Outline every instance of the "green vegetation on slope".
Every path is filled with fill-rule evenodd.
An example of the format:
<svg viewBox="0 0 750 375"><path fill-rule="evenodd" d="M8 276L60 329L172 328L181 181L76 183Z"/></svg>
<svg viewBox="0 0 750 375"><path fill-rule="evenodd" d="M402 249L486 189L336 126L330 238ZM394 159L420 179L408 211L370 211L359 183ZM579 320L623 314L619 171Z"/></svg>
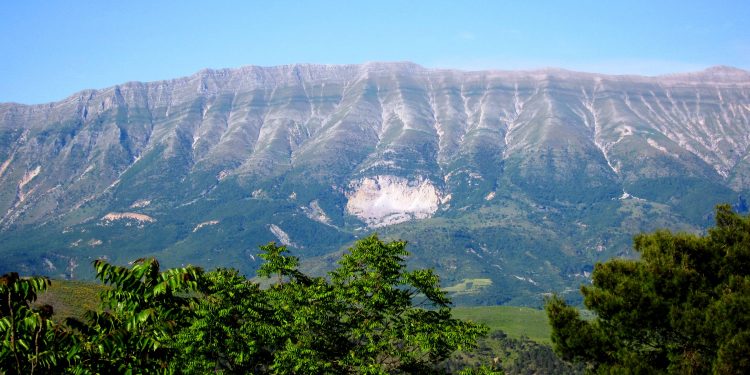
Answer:
<svg viewBox="0 0 750 375"><path fill-rule="evenodd" d="M96 311L99 305L99 295L106 287L101 284L93 282L62 280L52 280L51 284L44 293L38 295L36 302L36 306L49 305L53 307L53 317L61 321L69 317L77 318L81 319L86 311Z"/></svg>
<svg viewBox="0 0 750 375"><path fill-rule="evenodd" d="M551 329L546 315L544 311L525 307L503 306L491 306L471 307L459 306L452 309L453 317L463 320L471 321L484 324L494 331L502 331L510 337L517 339L525 337L538 343L545 344L551 343L550 338Z"/></svg>
<svg viewBox="0 0 750 375"><path fill-rule="evenodd" d="M584 374L583 366L569 363L562 360L555 354L550 346L538 343L527 338L513 338L500 331L493 331L486 337L479 339L477 349L470 351L463 351L455 353L451 358L444 363L445 368L451 371L462 368L470 368L488 364L503 370L506 374L553 374L557 375L578 374Z"/></svg>

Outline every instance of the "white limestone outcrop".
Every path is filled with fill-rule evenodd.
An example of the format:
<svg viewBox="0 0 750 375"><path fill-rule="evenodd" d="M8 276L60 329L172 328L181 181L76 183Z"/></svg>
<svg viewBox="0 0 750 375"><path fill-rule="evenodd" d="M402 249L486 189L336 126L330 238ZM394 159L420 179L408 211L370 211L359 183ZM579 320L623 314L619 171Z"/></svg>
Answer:
<svg viewBox="0 0 750 375"><path fill-rule="evenodd" d="M390 175L382 175L359 179L350 183L350 191L346 208L346 212L357 217L373 228L391 225L415 219L423 219L431 217L438 208L441 198L438 189L427 179L420 177L412 180Z"/></svg>

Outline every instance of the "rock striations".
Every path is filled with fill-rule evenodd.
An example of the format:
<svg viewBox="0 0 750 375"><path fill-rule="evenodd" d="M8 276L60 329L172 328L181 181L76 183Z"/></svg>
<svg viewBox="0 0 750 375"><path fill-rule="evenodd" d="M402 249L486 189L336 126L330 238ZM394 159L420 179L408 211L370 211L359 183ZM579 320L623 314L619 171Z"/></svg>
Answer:
<svg viewBox="0 0 750 375"><path fill-rule="evenodd" d="M518 71L463 71L427 69L411 63L369 63L361 65L291 65L202 71L190 77L150 83L132 82L105 89L82 91L59 102L39 105L0 103L0 235L11 244L1 251L18 254L14 261L32 271L58 254L61 261L84 256L63 245L100 230L115 236L138 230L163 238L140 246L109 241L97 247L98 255L167 251L175 262L206 260L210 253L233 249L218 237L254 236L232 250L234 257L247 259L249 244L274 239L311 251L322 237L311 234L323 228L322 252L333 251L367 228L380 228L400 236L415 231L398 229L417 224L423 234L439 228L459 251L430 264L447 273L462 257L484 256L483 265L506 276L520 273L500 264L505 249L502 241L488 241L485 229L527 231L531 237L513 245L537 257L544 273L577 274L579 265L591 264L601 246L611 249L604 256L627 253L627 240L617 240L660 224L694 231L706 225L715 202L741 199L750 188L750 72L719 66L701 72L654 77L601 75L560 70ZM549 232L553 248L575 258L569 266L544 269L545 255L534 255L536 233ZM62 233L68 237L32 251L11 239L30 230ZM582 215L586 210L612 219L592 226ZM415 252L426 260L431 252L415 233ZM216 254L209 257L218 264L231 264L231 256ZM117 229L122 218L138 221L139 225ZM581 225L585 233L565 234ZM96 226L99 217L111 225ZM203 246L199 260L190 259Z"/></svg>

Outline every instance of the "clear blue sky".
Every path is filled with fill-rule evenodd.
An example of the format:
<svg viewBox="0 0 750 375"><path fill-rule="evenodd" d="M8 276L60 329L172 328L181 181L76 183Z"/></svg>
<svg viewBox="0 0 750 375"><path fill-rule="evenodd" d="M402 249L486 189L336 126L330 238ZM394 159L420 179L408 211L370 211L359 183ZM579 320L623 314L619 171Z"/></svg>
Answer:
<svg viewBox="0 0 750 375"><path fill-rule="evenodd" d="M417 1L275 1L75 1L8 0L0 2L0 102L41 103L60 99L85 88L101 88L128 81L151 81L189 75L201 69L259 65L266 66L296 63L360 63L368 61L413 61L424 66L469 69L526 69L553 67L605 73L653 75L702 69L714 65L728 65L750 70L750 0L729 1L631 1L501 1Z"/></svg>

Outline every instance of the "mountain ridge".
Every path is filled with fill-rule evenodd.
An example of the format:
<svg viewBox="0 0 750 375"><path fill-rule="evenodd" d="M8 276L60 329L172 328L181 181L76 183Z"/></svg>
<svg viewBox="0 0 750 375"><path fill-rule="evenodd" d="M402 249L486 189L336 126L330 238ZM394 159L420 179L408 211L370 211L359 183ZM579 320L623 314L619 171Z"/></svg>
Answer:
<svg viewBox="0 0 750 375"><path fill-rule="evenodd" d="M726 65L715 65L696 71L655 75L623 74L608 74L567 69L555 67L547 67L535 69L521 69L517 70L501 69L488 69L470 70L447 68L427 68L409 61L388 62L373 61L360 64L329 64L307 63L275 65L270 66L248 65L232 68L203 68L192 74L184 77L149 81L129 81L97 89L91 88L83 89L59 100L49 102L32 104L13 102L0 102L0 106L4 105L37 106L45 106L76 99L100 92L107 92L121 86L170 84L201 77L232 74L243 74L260 70L307 68L316 68L329 69L333 68L370 67L388 67L407 66L414 70L418 70L430 72L447 72L463 74L496 74L519 75L534 75L555 74L573 76L592 76L613 79L617 78L630 79L656 80L661 79L669 80L677 78L684 79L692 79L703 76L715 76L730 79L741 77L750 81L750 71Z"/></svg>
<svg viewBox="0 0 750 375"><path fill-rule="evenodd" d="M0 236L11 264L35 272L57 272L101 255L126 263L134 255L158 255L169 264L203 261L210 265L234 265L249 273L257 266L253 247L273 239L305 252L304 258L323 270L337 251L362 233L372 230L413 241L417 263L435 268L450 282L489 276L496 285L525 285L506 292L485 288L465 298L501 294L495 302L547 293L581 281L594 260L629 255L630 235L660 226L697 232L709 224L713 204L744 199L750 186L750 72L718 66L701 72L655 77L614 76L553 70L523 72L439 70L404 62L354 65L293 65L200 71L192 76L148 83L132 82L99 90L84 90L58 102L36 105L0 104Z"/></svg>

